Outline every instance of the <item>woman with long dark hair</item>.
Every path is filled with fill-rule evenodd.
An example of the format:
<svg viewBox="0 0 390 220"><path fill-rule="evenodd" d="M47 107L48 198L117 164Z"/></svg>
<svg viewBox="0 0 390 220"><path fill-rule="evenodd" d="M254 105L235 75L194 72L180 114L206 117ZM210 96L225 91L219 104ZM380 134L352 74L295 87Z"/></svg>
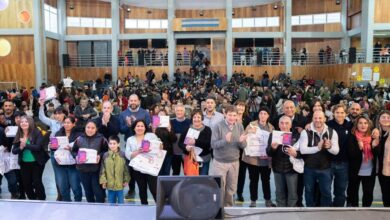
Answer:
<svg viewBox="0 0 390 220"><path fill-rule="evenodd" d="M46 198L45 189L42 180L43 171L46 163L49 157L44 145L44 138L41 133L35 125L33 118L26 116L22 116L14 142L12 153L14 154L18 154L20 167L21 167L21 175L24 189L25 189L28 199L33 200L45 200Z"/></svg>

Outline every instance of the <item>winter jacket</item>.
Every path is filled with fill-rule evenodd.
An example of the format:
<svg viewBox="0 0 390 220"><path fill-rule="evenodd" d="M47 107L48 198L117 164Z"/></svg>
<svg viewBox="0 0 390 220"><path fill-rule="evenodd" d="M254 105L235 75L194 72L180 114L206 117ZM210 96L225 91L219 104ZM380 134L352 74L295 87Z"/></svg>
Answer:
<svg viewBox="0 0 390 220"><path fill-rule="evenodd" d="M117 191L119 190L123 190L124 186L122 184L130 182L130 177L125 158L125 154L119 150L118 152L109 151L104 154L102 161L100 172L100 176L99 183L102 184L107 184L107 190L113 190Z"/></svg>

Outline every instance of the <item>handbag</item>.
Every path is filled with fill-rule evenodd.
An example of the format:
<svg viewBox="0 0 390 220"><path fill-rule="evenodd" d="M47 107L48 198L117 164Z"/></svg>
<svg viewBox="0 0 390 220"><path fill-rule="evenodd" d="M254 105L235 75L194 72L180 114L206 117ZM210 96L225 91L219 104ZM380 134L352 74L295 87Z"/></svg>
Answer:
<svg viewBox="0 0 390 220"><path fill-rule="evenodd" d="M187 156L186 154L184 157L184 172L185 176L199 176L199 164L196 160L196 158L195 153L193 147Z"/></svg>

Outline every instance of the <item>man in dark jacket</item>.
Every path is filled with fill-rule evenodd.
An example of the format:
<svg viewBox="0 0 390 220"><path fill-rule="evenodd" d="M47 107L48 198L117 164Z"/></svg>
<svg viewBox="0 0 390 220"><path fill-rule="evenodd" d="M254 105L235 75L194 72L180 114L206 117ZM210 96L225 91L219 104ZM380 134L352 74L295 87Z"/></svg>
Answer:
<svg viewBox="0 0 390 220"><path fill-rule="evenodd" d="M119 133L119 126L120 128L119 120L116 116L112 115L113 108L111 103L109 101L105 101L102 106L102 113L100 117L99 117L95 120L98 128L98 132L102 134L108 140L109 137L115 135L113 136L117 136Z"/></svg>

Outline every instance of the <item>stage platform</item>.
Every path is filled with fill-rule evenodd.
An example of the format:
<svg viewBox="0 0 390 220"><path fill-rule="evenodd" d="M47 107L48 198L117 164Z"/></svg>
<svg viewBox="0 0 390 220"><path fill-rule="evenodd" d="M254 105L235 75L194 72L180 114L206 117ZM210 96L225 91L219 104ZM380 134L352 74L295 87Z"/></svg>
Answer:
<svg viewBox="0 0 390 220"><path fill-rule="evenodd" d="M31 201L0 200L0 220L18 220L22 219L29 220L86 220L90 219L97 220L131 219L138 220L152 220L156 219L156 206L127 205L92 204L86 203L69 203L53 202ZM338 209L320 208L249 208L235 207L233 208L225 208L225 219L255 220L259 219L270 220L299 220L303 219L312 220L349 220L382 220L389 219L390 209L382 208L372 208L368 209L358 208L342 208Z"/></svg>

